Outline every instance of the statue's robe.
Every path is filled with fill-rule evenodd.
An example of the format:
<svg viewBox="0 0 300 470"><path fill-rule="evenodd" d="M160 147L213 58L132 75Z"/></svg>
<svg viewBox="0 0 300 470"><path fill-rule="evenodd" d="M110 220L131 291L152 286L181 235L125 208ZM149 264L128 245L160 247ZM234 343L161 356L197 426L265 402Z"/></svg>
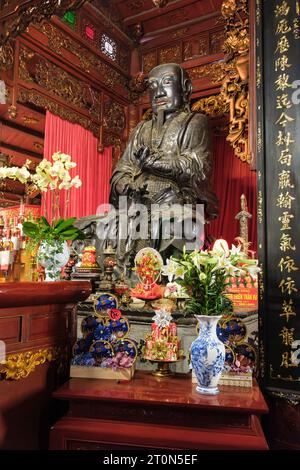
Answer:
<svg viewBox="0 0 300 470"><path fill-rule="evenodd" d="M117 187L118 183L134 181L141 188L146 182L149 193L143 199L144 203L166 202L179 203L205 203L207 219L217 216L217 199L210 187L211 161L210 142L207 120L206 116L184 110L173 115L159 129L154 115L151 120L139 123L132 133L127 148L115 168L111 180L110 203L118 207L118 195ZM154 163L152 167L141 170L135 155L140 148L147 146L153 152L158 152L162 155L161 161L157 161L157 169Z"/></svg>
<svg viewBox="0 0 300 470"><path fill-rule="evenodd" d="M130 203L142 203L149 208L151 204L205 204L206 218L216 217L218 200L210 188L211 158L209 133L206 116L185 110L181 110L175 113L159 127L155 114L151 120L139 123L132 133L125 151L114 169L111 180L110 203L117 209L119 205L119 195L118 187L135 182L136 187L143 187L146 183L148 192L139 200L130 200ZM145 246L152 246L161 252L171 245L181 250L185 243L185 239L177 241L175 236L168 240L161 238L161 222L155 226L155 230L151 226L151 235L148 240L137 240L132 237L131 230L135 225L135 221L129 217L126 240L118 240L116 247L120 263L128 264L129 257ZM151 153L159 154L159 158L152 164L147 165L141 169L136 155L141 147L149 147ZM107 215L108 219L98 223L97 232L99 236L111 238L115 228L108 220L110 215ZM199 235L194 234L195 226L192 227L190 237ZM116 230L120 232L117 220ZM151 237L155 231L155 236Z"/></svg>

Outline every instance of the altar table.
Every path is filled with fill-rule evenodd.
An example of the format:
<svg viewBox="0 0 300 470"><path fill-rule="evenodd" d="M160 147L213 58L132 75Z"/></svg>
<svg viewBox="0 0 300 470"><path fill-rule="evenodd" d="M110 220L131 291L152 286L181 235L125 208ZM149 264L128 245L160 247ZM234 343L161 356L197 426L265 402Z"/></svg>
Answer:
<svg viewBox="0 0 300 470"><path fill-rule="evenodd" d="M180 374L167 378L156 378L149 372L137 371L132 381L121 381L89 379L71 379L53 393L54 398L69 401L69 413L53 426L50 433L50 448L61 450L108 450L121 449L125 450L150 449L179 450L196 449L267 450L268 446L263 433L260 421L261 415L268 412L268 407L255 380L252 388L221 386L219 395L213 396L206 396L198 394L189 374Z"/></svg>

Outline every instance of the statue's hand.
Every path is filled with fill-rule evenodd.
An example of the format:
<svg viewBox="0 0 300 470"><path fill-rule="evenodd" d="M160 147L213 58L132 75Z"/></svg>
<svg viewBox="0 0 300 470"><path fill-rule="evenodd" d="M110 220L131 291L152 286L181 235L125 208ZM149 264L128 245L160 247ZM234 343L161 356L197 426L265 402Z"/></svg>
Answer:
<svg viewBox="0 0 300 470"><path fill-rule="evenodd" d="M150 156L150 148L146 146L142 146L135 154L135 156L140 167L141 168L143 168Z"/></svg>
<svg viewBox="0 0 300 470"><path fill-rule="evenodd" d="M146 182L143 186L138 186L134 183L130 185L128 189L128 197L132 199L140 199L143 195L148 193L147 184Z"/></svg>

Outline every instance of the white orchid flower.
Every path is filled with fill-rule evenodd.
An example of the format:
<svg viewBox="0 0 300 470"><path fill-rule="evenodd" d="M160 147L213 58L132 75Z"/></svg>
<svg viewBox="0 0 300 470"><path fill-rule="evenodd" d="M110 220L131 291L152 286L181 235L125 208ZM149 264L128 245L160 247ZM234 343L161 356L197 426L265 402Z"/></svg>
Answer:
<svg viewBox="0 0 300 470"><path fill-rule="evenodd" d="M69 161L65 162L65 166L64 164L66 170L69 170L76 167L78 165L74 162Z"/></svg>
<svg viewBox="0 0 300 470"><path fill-rule="evenodd" d="M82 182L77 174L71 181L71 186L77 188L81 187L82 186Z"/></svg>

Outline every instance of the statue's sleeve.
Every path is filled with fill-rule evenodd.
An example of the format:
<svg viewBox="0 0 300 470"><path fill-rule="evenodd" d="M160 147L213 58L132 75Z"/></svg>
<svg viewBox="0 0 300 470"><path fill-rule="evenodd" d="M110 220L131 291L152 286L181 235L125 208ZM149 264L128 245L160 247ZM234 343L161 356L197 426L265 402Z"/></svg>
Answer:
<svg viewBox="0 0 300 470"><path fill-rule="evenodd" d="M110 203L116 206L118 205L118 200L119 192L117 187L124 186L124 187L128 184L133 180L133 176L139 171L139 167L134 154L138 149L140 145L139 140L140 132L144 123L145 122L140 122L132 132L130 137L126 148L120 159L114 168L110 182L110 195L109 199Z"/></svg>
<svg viewBox="0 0 300 470"><path fill-rule="evenodd" d="M218 199L212 190L210 181L211 177L212 164L211 143L207 117L199 113L194 113L179 136L178 144L180 149L180 156L176 161L176 169L178 185L182 188L186 188L194 192L198 200L206 204L206 213L208 217L215 217L218 212Z"/></svg>
<svg viewBox="0 0 300 470"><path fill-rule="evenodd" d="M179 158L176 159L176 173L178 184L185 186L191 184L191 179L197 179L198 182L210 179L211 169L211 144L207 117L198 113L196 113L189 116L187 124L182 129L178 138L179 154Z"/></svg>

